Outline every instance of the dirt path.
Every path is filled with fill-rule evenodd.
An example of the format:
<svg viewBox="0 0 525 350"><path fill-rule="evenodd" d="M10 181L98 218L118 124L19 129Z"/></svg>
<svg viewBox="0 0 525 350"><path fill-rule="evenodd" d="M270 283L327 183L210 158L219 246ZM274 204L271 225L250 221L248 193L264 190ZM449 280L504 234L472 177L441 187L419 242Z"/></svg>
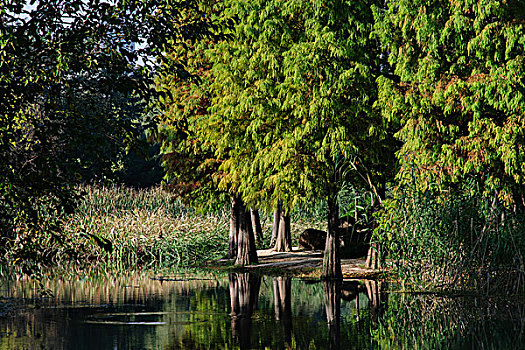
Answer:
<svg viewBox="0 0 525 350"><path fill-rule="evenodd" d="M257 251L260 264L247 266L246 269L282 269L287 270L299 276L316 277L320 277L323 260L323 251L304 251L300 250L295 246L292 252L275 252L269 249ZM365 263L365 259L342 259L341 262L343 277L349 279L371 279L381 276L381 271L364 267Z"/></svg>

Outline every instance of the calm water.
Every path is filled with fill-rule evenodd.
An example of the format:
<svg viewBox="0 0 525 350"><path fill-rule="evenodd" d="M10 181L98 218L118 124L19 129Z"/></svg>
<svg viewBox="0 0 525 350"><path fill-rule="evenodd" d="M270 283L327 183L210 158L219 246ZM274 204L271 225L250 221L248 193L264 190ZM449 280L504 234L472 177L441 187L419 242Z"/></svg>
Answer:
<svg viewBox="0 0 525 350"><path fill-rule="evenodd" d="M310 349L426 348L431 349L510 349L525 348L525 309L523 300L483 299L468 297L441 298L433 296L384 293L386 285L371 281L356 281L340 283L311 283L296 279L254 276L249 274L235 274L216 276L180 274L168 276L157 276L145 273L129 276L48 280L41 285L31 280L2 281L0 293L0 349L229 349L233 348ZM47 297L39 297L43 292Z"/></svg>

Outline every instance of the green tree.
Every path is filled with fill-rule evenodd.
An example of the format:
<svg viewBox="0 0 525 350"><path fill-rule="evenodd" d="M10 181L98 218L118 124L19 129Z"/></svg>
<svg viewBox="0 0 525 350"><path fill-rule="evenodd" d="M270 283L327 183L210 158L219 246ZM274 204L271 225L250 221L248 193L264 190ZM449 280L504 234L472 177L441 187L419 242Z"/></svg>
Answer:
<svg viewBox="0 0 525 350"><path fill-rule="evenodd" d="M404 143L398 155L401 163L398 179L401 184L408 184L415 178L421 191L437 185L440 189L458 189L465 179L475 177L486 195L495 196L503 202L524 210L525 152L525 60L525 3L521 1L462 1L412 1L398 0L389 1L386 9L378 8L376 12L377 23L376 33L388 55L388 59L397 78L380 77L379 82L379 103L385 119L402 125L396 136Z"/></svg>
<svg viewBox="0 0 525 350"><path fill-rule="evenodd" d="M159 126L156 138L160 142L163 166L166 170L165 180L167 187L187 204L201 211L212 210L225 204L227 197L226 193L218 189L217 184L218 170L221 160L216 157L213 145L200 135L199 129L201 125L199 122L208 112L212 98L210 88L212 77L210 70L211 64L204 51L214 44L207 38L194 44L188 43L175 45L167 50L169 60L159 73L156 79L157 90L163 92L163 96L155 102L159 113ZM192 75L194 79L188 79L175 74L172 67L181 63L182 58L186 62L185 66L188 73Z"/></svg>
<svg viewBox="0 0 525 350"><path fill-rule="evenodd" d="M195 38L207 32L209 24L205 18L181 22L184 13L193 2L149 1L128 1L116 2L74 0L70 1L40 0L31 5L25 0L2 1L0 12L0 225L3 253L8 253L15 259L46 262L53 257L43 251L41 237L51 232L56 241L63 240L58 233L60 217L73 209L78 194L74 187L83 178L85 170L90 174L105 172L112 162L104 162L114 150L133 136L132 116L137 114L132 110L141 106L129 100L137 96L145 100L152 96L152 81L147 69L156 63L151 61L168 40L185 40ZM133 43L143 43L143 48L133 48ZM140 57L144 62L144 66L136 65ZM177 71L182 73L183 67L179 66ZM157 62L162 63L161 55Z"/></svg>
<svg viewBox="0 0 525 350"><path fill-rule="evenodd" d="M155 102L160 113L158 132L156 138L160 142L163 166L166 170L165 180L167 187L187 204L200 211L212 210L224 205L229 197L231 204L231 214L229 248L228 254L230 258L236 257L240 219L239 200L236 196L229 196L227 191L220 190L217 185L220 177L219 166L222 162L215 154L215 147L199 132L203 125L200 121L207 115L212 99L211 83L213 79L211 72L211 61L206 54L207 50L215 45L215 41L222 39L219 34L213 38L205 38L196 42L174 43L165 50L167 59L156 80L158 90L165 95ZM221 11L220 5L213 2L200 1L200 10L215 20ZM185 68L193 78L187 79L173 72L173 67L177 67L181 61L185 61Z"/></svg>
<svg viewBox="0 0 525 350"><path fill-rule="evenodd" d="M384 137L371 108L375 98L376 44L368 38L373 24L372 1L351 2L339 1L306 2L302 1L227 1L227 15L238 19L233 40L221 42L212 51L215 94L210 115L204 121L206 138L215 144L217 157L224 160L220 167L224 172L219 185L240 195L248 204L270 210L282 203L285 212L289 212L295 205L324 198L328 201L328 231L323 272L324 277L341 277L337 243L338 210L336 198L342 182L358 173L345 171L349 166L349 158L369 179L373 174L364 166L377 156L374 145ZM341 154L347 154L347 160L341 161Z"/></svg>
<svg viewBox="0 0 525 350"><path fill-rule="evenodd" d="M209 141L204 130L208 127L201 121L207 118L214 91L210 88L214 76L211 71L212 62L206 51L214 47L217 41L224 39L224 35L216 35L212 38L204 38L194 43L188 42L183 43L175 42L166 51L167 59L157 78L157 89L166 95L158 101L157 106L161 113L159 129L157 137L160 141L164 168L168 171L165 178L169 189L197 210L204 211L214 209L225 204L227 197L230 197L231 211L229 248L228 256L236 259L236 264L243 265L257 261L253 230L261 225L255 210L252 216L241 198L231 191L217 186L224 172L218 170L223 161L216 153L215 145ZM198 10L205 13L214 21L219 21L218 15L222 13L221 3L201 1ZM185 68L194 79L189 79L173 73L173 67L179 66L182 59L185 63ZM226 20L220 20L227 26ZM252 225L252 217L255 225Z"/></svg>

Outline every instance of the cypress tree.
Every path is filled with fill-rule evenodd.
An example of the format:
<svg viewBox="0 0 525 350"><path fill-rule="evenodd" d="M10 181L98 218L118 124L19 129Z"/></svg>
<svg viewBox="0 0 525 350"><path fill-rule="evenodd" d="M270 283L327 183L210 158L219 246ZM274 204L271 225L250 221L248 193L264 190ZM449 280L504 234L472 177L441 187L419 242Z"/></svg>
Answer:
<svg viewBox="0 0 525 350"><path fill-rule="evenodd" d="M376 10L377 21L376 32L388 54L388 59L394 70L396 78L380 77L379 82L379 102L385 119L399 123L400 127L397 136L403 143L399 156L401 167L398 177L401 185L415 178L420 189L424 190L436 184L440 188L454 189L468 177L476 179L487 195L496 193L500 201L524 208L525 158L525 27L525 2L519 1L453 0L413 1L397 0L388 2L388 8Z"/></svg>
<svg viewBox="0 0 525 350"><path fill-rule="evenodd" d="M374 157L372 144L381 138L371 108L375 95L375 44L369 37L373 20L371 8L373 1L323 1L317 2L269 0L227 2L227 12L238 19L232 40L219 43L209 52L214 63L212 70L215 80L212 86L215 92L210 115L206 117L204 130L207 139L215 145L217 158L224 160L220 167L223 172L220 182L221 188L233 188L250 206L263 207L270 211L281 203L286 214L297 204L324 198L329 202L327 242L323 275L328 278L342 276L337 251L337 233L338 211L336 200L341 178L338 174L336 159L341 150L362 165Z"/></svg>

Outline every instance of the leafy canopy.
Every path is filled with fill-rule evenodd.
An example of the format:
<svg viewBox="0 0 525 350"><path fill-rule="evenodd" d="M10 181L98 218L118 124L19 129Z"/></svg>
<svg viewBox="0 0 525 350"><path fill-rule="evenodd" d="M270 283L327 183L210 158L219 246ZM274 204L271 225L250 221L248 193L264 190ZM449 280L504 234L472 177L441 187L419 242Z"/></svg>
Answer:
<svg viewBox="0 0 525 350"><path fill-rule="evenodd" d="M370 135L374 136L371 106L375 95L374 75L375 45L368 37L372 27L371 2L329 1L260 1L227 1L226 15L237 19L233 40L221 42L210 50L214 78L211 114L201 121L207 126L202 129L206 138L215 145L217 157L224 160L220 169L225 172L220 183L221 187L240 194L250 205L263 206L269 209L282 202L288 211L297 204L328 196L336 192L336 155L345 152L352 157L361 159L372 158L373 149Z"/></svg>
<svg viewBox="0 0 525 350"><path fill-rule="evenodd" d="M205 52L228 34L228 23L221 16L221 3L200 1L199 6L185 14L190 18L200 17L205 14L213 23L220 24L221 31L213 31L213 35L195 41L171 42L165 51L165 59L161 68L157 71L156 89L163 94L154 102L159 114L159 124L156 139L160 142L163 166L166 170L165 180L169 189L194 208L205 211L224 205L227 194L217 188L218 168L222 161L215 156L215 147L199 132L203 125L200 120L207 117L212 98L211 84L213 77L211 70L212 62ZM178 75L175 68L184 62L184 66L191 79Z"/></svg>
<svg viewBox="0 0 525 350"><path fill-rule="evenodd" d="M376 34L388 54L388 58L399 80L379 78L379 105L386 119L398 122L402 126L397 135L404 144L398 155L402 165L398 175L400 183L408 183L414 175L423 189L436 185L442 188L455 187L467 177L474 176L483 186L486 194L497 193L500 200L507 202L522 202L525 179L525 50L525 4L521 1L454 0L412 1L399 0L388 2L388 9L376 8Z"/></svg>

